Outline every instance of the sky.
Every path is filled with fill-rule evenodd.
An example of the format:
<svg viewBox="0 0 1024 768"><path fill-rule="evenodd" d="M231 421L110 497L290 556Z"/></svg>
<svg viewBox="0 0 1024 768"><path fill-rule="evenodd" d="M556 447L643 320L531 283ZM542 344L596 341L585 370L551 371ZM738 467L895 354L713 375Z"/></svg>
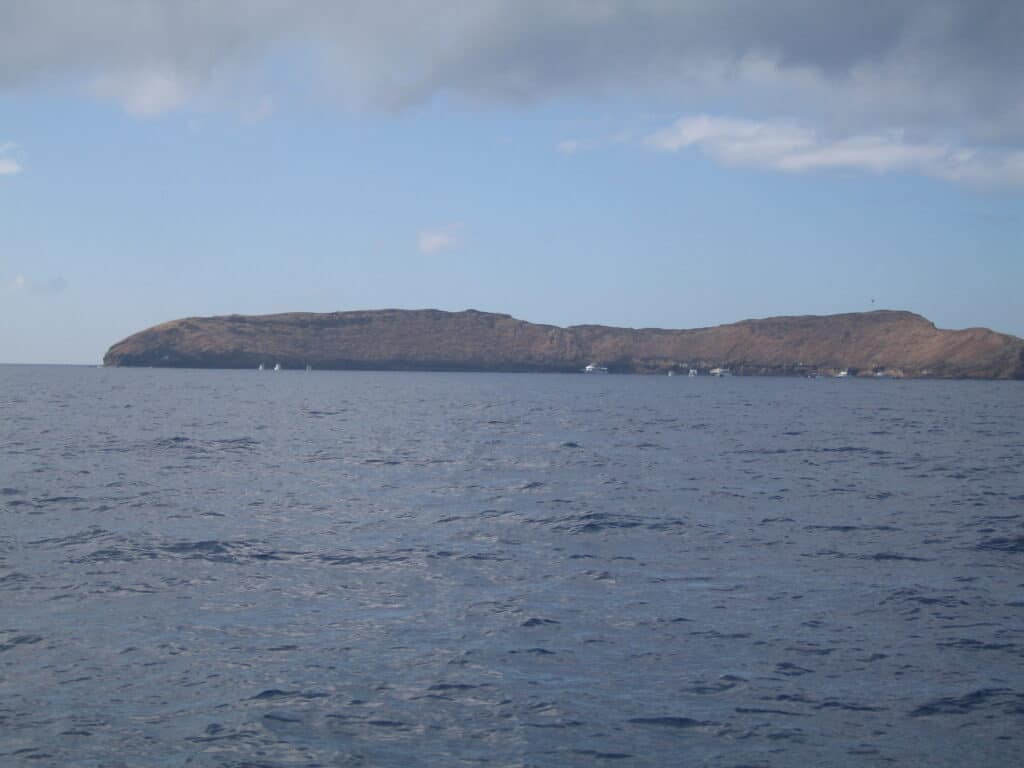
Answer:
<svg viewBox="0 0 1024 768"><path fill-rule="evenodd" d="M1024 337L1024 2L997 0L851 3L846 0L429 0L377 2L347 0L0 0L0 362L98 364L109 345L143 328L183 316L388 308L480 309L545 323L689 328L777 315L825 314L887 308L918 312L945 329L983 326Z"/></svg>

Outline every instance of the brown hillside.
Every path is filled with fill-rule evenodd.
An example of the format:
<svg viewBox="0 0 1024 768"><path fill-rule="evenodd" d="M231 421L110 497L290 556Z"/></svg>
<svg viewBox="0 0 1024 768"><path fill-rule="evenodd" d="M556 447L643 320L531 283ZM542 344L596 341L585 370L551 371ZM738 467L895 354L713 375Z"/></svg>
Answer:
<svg viewBox="0 0 1024 768"><path fill-rule="evenodd" d="M586 325L563 328L520 321L507 315L469 311L452 313L434 310L378 310L319 314L295 313L261 316L226 316L175 320L137 333L111 347L104 359L105 365L185 367L249 368L280 363L284 368L415 370L578 371L589 363L600 363L614 372L650 372L727 367L740 374L773 374L832 373L845 369L862 376L877 373L909 377L1024 378L1024 340L986 329L940 330L924 318L912 313L888 310L827 316L778 317L691 330L631 329Z"/></svg>

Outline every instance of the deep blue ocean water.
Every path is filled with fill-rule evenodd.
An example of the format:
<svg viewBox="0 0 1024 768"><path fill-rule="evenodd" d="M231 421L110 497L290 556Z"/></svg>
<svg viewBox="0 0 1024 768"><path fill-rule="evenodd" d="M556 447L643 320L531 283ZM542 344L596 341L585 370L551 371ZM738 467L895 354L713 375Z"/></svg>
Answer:
<svg viewBox="0 0 1024 768"><path fill-rule="evenodd" d="M0 766L1017 766L1024 751L1024 387L1023 383L621 376L207 371L0 366Z"/></svg>

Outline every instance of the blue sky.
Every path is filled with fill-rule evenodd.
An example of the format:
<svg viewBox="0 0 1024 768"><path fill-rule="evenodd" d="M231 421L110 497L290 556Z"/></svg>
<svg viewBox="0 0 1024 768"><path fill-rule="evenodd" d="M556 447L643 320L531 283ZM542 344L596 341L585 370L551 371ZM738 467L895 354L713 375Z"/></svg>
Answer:
<svg viewBox="0 0 1024 768"><path fill-rule="evenodd" d="M755 317L899 308L921 313L942 327L985 326L1024 337L1019 286L1024 285L1024 112L1011 58L960 12L935 20L925 13L877 19L890 48L861 42L822 16L819 47L743 18L751 4L602 5L597 17L573 4L483 3L468 21L464 4L398 4L391 19L376 18L367 3L329 3L305 21L315 3L226 2L213 14L205 4L129 3L142 17L126 21L115 0L76 5L48 1L0 9L0 110L0 362L98 363L109 344L145 327L181 316L402 307L494 310L537 322L692 328ZM943 98L920 96L923 62ZM702 33L705 15L735 5ZM799 3L779 3L777 14L806 12ZM979 94L973 77L995 93Z"/></svg>

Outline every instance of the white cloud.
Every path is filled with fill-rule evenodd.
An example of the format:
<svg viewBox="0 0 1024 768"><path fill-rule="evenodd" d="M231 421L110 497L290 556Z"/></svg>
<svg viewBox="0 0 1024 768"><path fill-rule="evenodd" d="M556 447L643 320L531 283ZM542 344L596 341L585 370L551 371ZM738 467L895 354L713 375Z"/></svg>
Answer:
<svg viewBox="0 0 1024 768"><path fill-rule="evenodd" d="M652 149L669 152L695 148L724 165L796 173L843 169L876 173L913 172L949 181L977 184L1024 185L1024 152L997 148L966 147L932 141L909 140L897 132L885 134L861 134L837 137L826 137L800 123L789 120L772 120L764 121L698 115L682 117L671 125L649 135L644 142Z"/></svg>
<svg viewBox="0 0 1024 768"><path fill-rule="evenodd" d="M9 142L0 144L0 176L19 174L23 168L15 158L10 156L16 148L16 144Z"/></svg>
<svg viewBox="0 0 1024 768"><path fill-rule="evenodd" d="M175 110L187 104L192 95L192 89L185 79L173 70L150 69L124 73L106 74L96 77L91 84L92 91L101 98L119 103L129 115L140 118L155 118Z"/></svg>
<svg viewBox="0 0 1024 768"><path fill-rule="evenodd" d="M67 280L62 277L55 277L42 282L38 282L19 272L11 281L9 285L10 290L15 292L41 295L62 293L68 286Z"/></svg>
<svg viewBox="0 0 1024 768"><path fill-rule="evenodd" d="M556 146L557 151L563 154L571 155L583 148L583 141L576 139L567 139L559 142Z"/></svg>
<svg viewBox="0 0 1024 768"><path fill-rule="evenodd" d="M447 227L421 231L417 238L417 246L419 251L424 254L434 254L454 248L458 244L461 225L452 225Z"/></svg>
<svg viewBox="0 0 1024 768"><path fill-rule="evenodd" d="M613 135L584 138L571 138L560 141L556 146L556 150L562 154L569 155L601 149L630 142L633 137L629 131L622 131Z"/></svg>

